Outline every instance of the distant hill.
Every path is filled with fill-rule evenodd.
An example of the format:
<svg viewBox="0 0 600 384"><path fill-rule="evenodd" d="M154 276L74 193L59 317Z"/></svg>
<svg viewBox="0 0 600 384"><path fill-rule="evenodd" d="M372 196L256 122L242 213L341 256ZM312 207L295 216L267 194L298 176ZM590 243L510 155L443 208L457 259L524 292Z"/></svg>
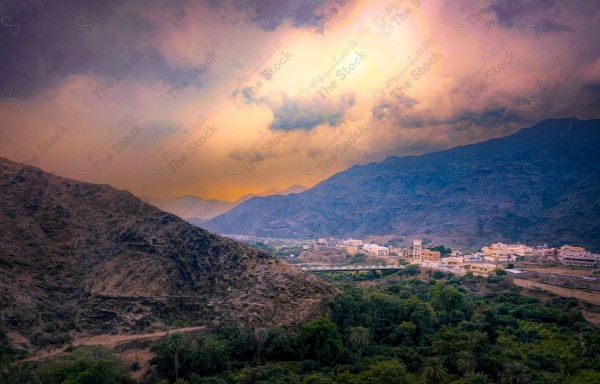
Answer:
<svg viewBox="0 0 600 384"><path fill-rule="evenodd" d="M191 225L179 218L147 204L126 191L120 191L107 185L96 185L62 178L35 168L0 158L0 273L0 328L16 330L40 343L74 327L99 332L106 331L142 329L157 321L185 320L207 324L222 321L240 320L252 325L275 323L289 327L326 312L325 302L336 296L336 290L313 275L301 271L265 253Z"/></svg>
<svg viewBox="0 0 600 384"><path fill-rule="evenodd" d="M188 196L163 199L143 197L143 200L163 210L174 214L193 224L199 224L205 221L228 211L247 200L257 196L280 195L286 195L292 193L299 193L304 191L308 188L296 184L282 191L278 191L273 189L262 192L258 194L251 194L245 195L233 202L218 200L217 199L205 200L196 196Z"/></svg>
<svg viewBox="0 0 600 384"><path fill-rule="evenodd" d="M558 245L566 243L580 244L600 251L600 120L550 119L506 137L419 156L390 157L381 162L352 167L335 175L306 191L296 195L253 198L202 225L219 233L289 238L344 237L358 237L393 234L402 237L420 236L438 238L443 242L477 247L497 241L515 241Z"/></svg>

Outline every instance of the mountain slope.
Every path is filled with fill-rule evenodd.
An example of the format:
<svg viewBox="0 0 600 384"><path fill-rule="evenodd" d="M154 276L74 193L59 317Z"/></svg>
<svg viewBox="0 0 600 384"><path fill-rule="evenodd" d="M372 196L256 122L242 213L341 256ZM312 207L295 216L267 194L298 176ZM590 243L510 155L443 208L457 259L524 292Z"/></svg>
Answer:
<svg viewBox="0 0 600 384"><path fill-rule="evenodd" d="M255 325L274 322L287 327L325 312L324 303L335 296L336 290L315 276L303 272L267 254L193 226L142 201L126 191L119 191L107 185L95 185L61 178L34 168L0 158L0 281L0 327L16 329L30 335L49 323L66 331L74 327L94 330L141 329L158 320L187 320L202 323L224 320L239 320Z"/></svg>
<svg viewBox="0 0 600 384"><path fill-rule="evenodd" d="M167 212L172 213L194 224L198 224L224 213L228 211L247 200L257 196L278 195L285 195L293 193L299 193L304 191L308 188L296 184L282 191L271 190L263 192L259 194L252 194L246 195L233 202L219 200L215 199L207 200L194 196L187 196L164 199L152 198L141 198L145 201Z"/></svg>
<svg viewBox="0 0 600 384"><path fill-rule="evenodd" d="M254 198L202 225L219 233L241 234L272 237L312 238L328 236L349 237L392 234L403 236L438 236L460 245L479 246L495 241L545 242L552 244L568 242L581 244L596 250L600 249L600 120L554 119L544 121L506 137L419 156L391 157L382 162L352 167L331 177L311 189L296 195Z"/></svg>
<svg viewBox="0 0 600 384"><path fill-rule="evenodd" d="M210 200L206 200L193 196L185 196L165 199L151 198L141 198L146 202L155 206L165 211L176 215L185 219L195 219L200 221L212 218L228 211L243 201L230 202L214 199Z"/></svg>

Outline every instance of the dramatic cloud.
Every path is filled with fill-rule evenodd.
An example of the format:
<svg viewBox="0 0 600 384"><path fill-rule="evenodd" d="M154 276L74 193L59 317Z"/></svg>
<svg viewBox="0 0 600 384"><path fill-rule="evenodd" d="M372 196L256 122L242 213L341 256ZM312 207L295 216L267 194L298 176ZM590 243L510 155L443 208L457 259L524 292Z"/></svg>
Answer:
<svg viewBox="0 0 600 384"><path fill-rule="evenodd" d="M356 99L352 94L347 97L341 98L338 103L324 102L312 102L304 100L298 98L292 99L285 97L281 106L274 109L274 115L275 119L269 128L273 130L283 130L287 131L296 130L311 130L320 125L336 126L344 119L344 115L346 110L354 105Z"/></svg>
<svg viewBox="0 0 600 384"><path fill-rule="evenodd" d="M600 117L600 48L598 41L600 10L596 1L547 0L379 1L305 0L223 1L205 0L138 1L128 0L80 1L13 1L0 3L0 93L0 154L75 179L112 184L144 196L164 197L190 195L233 200L245 194L298 184L310 186L355 164L381 160L391 155L414 155L506 135L545 118L576 116L582 119Z"/></svg>

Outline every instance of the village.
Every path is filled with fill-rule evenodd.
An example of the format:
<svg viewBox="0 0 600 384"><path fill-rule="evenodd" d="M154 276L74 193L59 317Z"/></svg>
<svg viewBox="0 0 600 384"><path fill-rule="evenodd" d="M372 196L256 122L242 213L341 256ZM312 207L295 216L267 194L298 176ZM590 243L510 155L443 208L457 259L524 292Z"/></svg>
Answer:
<svg viewBox="0 0 600 384"><path fill-rule="evenodd" d="M303 250L323 253L328 249L335 248L343 250L349 255L364 255L378 260L386 265L417 264L424 268L438 270L459 275L471 274L485 277L499 269L503 269L510 273L523 272L515 269L515 264L528 267L559 266L578 269L600 268L600 255L591 252L582 247L567 245L556 248L550 247L546 244L535 246L516 244L495 243L484 247L478 252L464 253L459 250L452 251L441 246L425 246L422 240L418 239L413 240L412 246L404 247L386 246L374 243L367 243L362 240L352 239L346 239L320 238L312 244L303 246Z"/></svg>

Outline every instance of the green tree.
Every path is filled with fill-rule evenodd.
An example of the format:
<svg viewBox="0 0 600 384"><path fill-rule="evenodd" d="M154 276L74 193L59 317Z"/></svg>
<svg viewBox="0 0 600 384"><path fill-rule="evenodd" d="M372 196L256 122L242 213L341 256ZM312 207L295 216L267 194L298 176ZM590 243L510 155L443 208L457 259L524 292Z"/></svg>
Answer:
<svg viewBox="0 0 600 384"><path fill-rule="evenodd" d="M433 342L434 350L438 356L443 356L445 361L448 366L453 366L461 352L466 351L476 356L479 356L486 351L489 345L488 336L484 333L475 331L469 332L460 330L454 327L444 326L438 332L437 340Z"/></svg>
<svg viewBox="0 0 600 384"><path fill-rule="evenodd" d="M297 344L299 345L300 351L302 357L316 360L325 363L332 363L338 355L343 351L343 345L341 336L335 324L330 320L324 317L320 317L300 327L297 337Z"/></svg>
<svg viewBox="0 0 600 384"><path fill-rule="evenodd" d="M372 318L369 313L371 304L366 298L362 290L358 288L351 288L341 293L334 302L330 318L337 324L340 329L344 330L349 327L354 326L362 326L369 327L372 322Z"/></svg>
<svg viewBox="0 0 600 384"><path fill-rule="evenodd" d="M456 366L462 374L468 374L473 372L477 366L477 362L473 354L468 351L462 351L457 354Z"/></svg>
<svg viewBox="0 0 600 384"><path fill-rule="evenodd" d="M222 324L218 329L218 334L220 338L227 341L231 349L232 365L237 366L239 362L250 361L252 360L256 351L255 340L252 329L244 325L237 323Z"/></svg>
<svg viewBox="0 0 600 384"><path fill-rule="evenodd" d="M278 326L272 325L267 328L267 341L263 348L265 358L275 360L288 360L296 358L295 352L291 344L290 338L282 328Z"/></svg>
<svg viewBox="0 0 600 384"><path fill-rule="evenodd" d="M233 377L234 384L301 384L298 376L289 370L282 366L274 364L266 365L244 369L238 372Z"/></svg>
<svg viewBox="0 0 600 384"><path fill-rule="evenodd" d="M228 344L226 341L218 339L213 336L206 337L197 337L195 347L193 353L193 357L191 365L191 369L196 373L207 376L218 374L230 369L230 349Z"/></svg>
<svg viewBox="0 0 600 384"><path fill-rule="evenodd" d="M432 358L428 359L423 370L427 383L432 384L438 384L443 381L447 374L447 370L442 361L442 360L436 357L437 358Z"/></svg>
<svg viewBox="0 0 600 384"><path fill-rule="evenodd" d="M348 340L351 346L358 350L359 359L361 359L362 353L362 349L367 346L371 344L371 337L369 329L362 327L351 327L349 330Z"/></svg>
<svg viewBox="0 0 600 384"><path fill-rule="evenodd" d="M335 384L335 383L332 379L325 375L321 373L311 373L313 374L306 375L303 380L301 384Z"/></svg>
<svg viewBox="0 0 600 384"><path fill-rule="evenodd" d="M413 345L413 339L417 332L417 327L412 322L408 321L404 321L397 325L394 334L394 339L399 342L405 345Z"/></svg>
<svg viewBox="0 0 600 384"><path fill-rule="evenodd" d="M503 371L499 374L500 382L502 384L527 384L531 382L531 379L526 367L522 364L514 362L516 363L511 363L505 364Z"/></svg>
<svg viewBox="0 0 600 384"><path fill-rule="evenodd" d="M357 378L356 383L367 384L407 384L410 382L407 374L406 368L400 361L393 359L395 360L387 360L376 363L372 365L365 371L359 373L356 378Z"/></svg>
<svg viewBox="0 0 600 384"><path fill-rule="evenodd" d="M254 330L254 335L256 342L257 350L256 361L257 359L257 364L260 364L261 354L261 350L264 345L266 341L268 336L268 332L267 329L263 328L258 328Z"/></svg>
<svg viewBox="0 0 600 384"><path fill-rule="evenodd" d="M442 256L444 255L451 254L452 252L451 248L445 248L444 245L439 245L441 246L438 246L430 248L430 249L435 251L439 251Z"/></svg>
<svg viewBox="0 0 600 384"><path fill-rule="evenodd" d="M574 377L569 377L569 384L596 384L600 382L600 371L587 369L582 369L577 372Z"/></svg>
<svg viewBox="0 0 600 384"><path fill-rule="evenodd" d="M40 379L34 368L34 366L30 363L11 364L7 363L0 363L0 383L5 384L18 384L27 383L36 384L41 383Z"/></svg>
<svg viewBox="0 0 600 384"><path fill-rule="evenodd" d="M460 384L493 384L492 380L484 373L479 372L475 373L469 373L462 377L459 381Z"/></svg>
<svg viewBox="0 0 600 384"><path fill-rule="evenodd" d="M178 378L178 374L180 366L179 359L179 355L182 348L186 343L186 338L183 332L175 332L168 335L166 341L166 345L172 353L173 359L174 368L175 376L175 380L179 379Z"/></svg>
<svg viewBox="0 0 600 384"><path fill-rule="evenodd" d="M443 323L447 323L451 320L451 316L457 313L463 309L463 295L453 287L445 284L438 281L432 291L431 307L440 315Z"/></svg>

